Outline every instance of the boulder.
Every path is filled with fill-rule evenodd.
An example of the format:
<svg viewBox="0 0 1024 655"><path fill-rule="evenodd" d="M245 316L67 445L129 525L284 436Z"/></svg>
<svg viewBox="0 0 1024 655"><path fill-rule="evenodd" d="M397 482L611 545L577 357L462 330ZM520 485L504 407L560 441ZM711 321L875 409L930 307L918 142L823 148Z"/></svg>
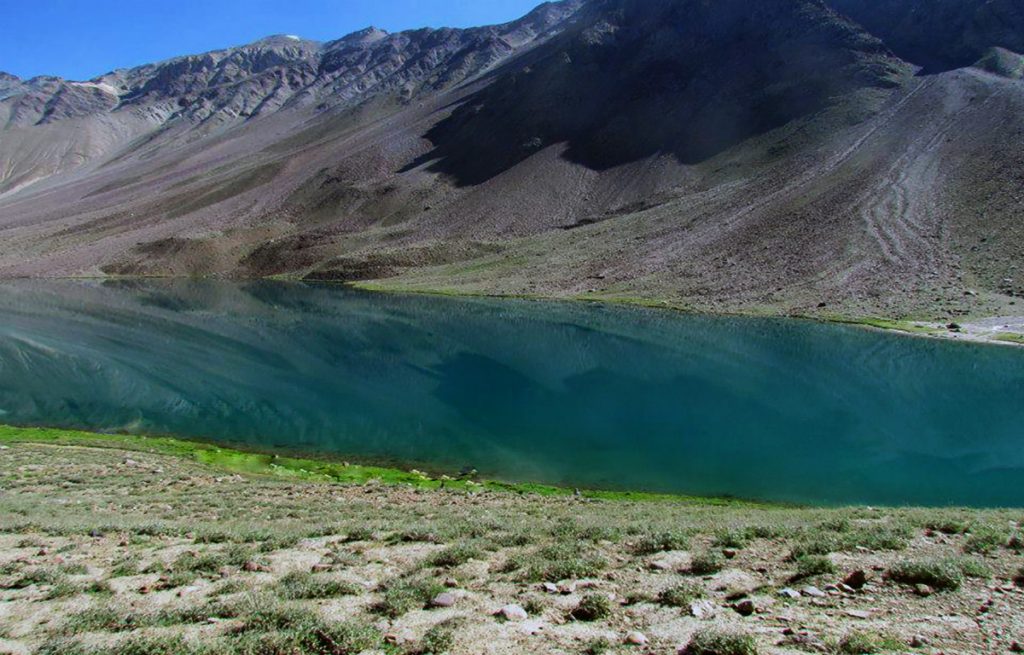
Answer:
<svg viewBox="0 0 1024 655"><path fill-rule="evenodd" d="M643 633L636 631L631 631L626 634L625 639L625 643L630 645L641 646L646 645L649 640Z"/></svg>
<svg viewBox="0 0 1024 655"><path fill-rule="evenodd" d="M501 609L498 614L507 620L512 621L520 621L528 619L528 614L525 609L518 605L514 604L508 604Z"/></svg>
<svg viewBox="0 0 1024 655"><path fill-rule="evenodd" d="M733 605L733 609L742 616L751 616L755 611L755 606L752 600L748 599L739 602Z"/></svg>
<svg viewBox="0 0 1024 655"><path fill-rule="evenodd" d="M705 619L713 617L717 610L716 606L711 601L705 600L692 601L690 605L690 612L693 617L700 619Z"/></svg>
<svg viewBox="0 0 1024 655"><path fill-rule="evenodd" d="M431 606L438 608L448 608L453 606L456 602L456 596L449 592L442 592L435 596L431 601Z"/></svg>
<svg viewBox="0 0 1024 655"><path fill-rule="evenodd" d="M868 576L866 572L862 570L855 570L847 575L844 579L843 583L854 589L862 589L868 580Z"/></svg>

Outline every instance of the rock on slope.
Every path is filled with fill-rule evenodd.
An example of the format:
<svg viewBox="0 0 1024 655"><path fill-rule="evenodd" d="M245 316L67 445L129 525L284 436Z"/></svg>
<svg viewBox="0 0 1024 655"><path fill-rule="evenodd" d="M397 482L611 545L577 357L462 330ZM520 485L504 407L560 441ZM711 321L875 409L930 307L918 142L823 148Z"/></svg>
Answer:
<svg viewBox="0 0 1024 655"><path fill-rule="evenodd" d="M755 5L738 0L572 0L544 5L513 24L465 30L429 29L393 34L371 28L323 45L280 35L235 48L107 74L86 83L0 76L0 275L129 274L294 275L316 279L379 280L387 287L662 299L706 309L868 314L920 314L940 318L967 313L1018 312L1014 297L1024 291L1022 240L1024 85L1019 78L1024 22L1019 4L1011 0L923 3L918 0L766 0Z"/></svg>

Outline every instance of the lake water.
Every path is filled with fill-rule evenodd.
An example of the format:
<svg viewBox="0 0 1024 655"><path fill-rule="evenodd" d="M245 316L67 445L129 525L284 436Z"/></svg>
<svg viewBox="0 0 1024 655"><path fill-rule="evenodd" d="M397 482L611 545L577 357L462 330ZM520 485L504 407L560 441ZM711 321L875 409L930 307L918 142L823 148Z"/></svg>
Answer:
<svg viewBox="0 0 1024 655"><path fill-rule="evenodd" d="M452 470L474 467L485 477L597 488L625 488L820 503L1024 505L1024 350L930 340L796 320L691 316L661 311L568 303L382 295L299 283L17 281L0 284L0 422L167 434Z"/></svg>

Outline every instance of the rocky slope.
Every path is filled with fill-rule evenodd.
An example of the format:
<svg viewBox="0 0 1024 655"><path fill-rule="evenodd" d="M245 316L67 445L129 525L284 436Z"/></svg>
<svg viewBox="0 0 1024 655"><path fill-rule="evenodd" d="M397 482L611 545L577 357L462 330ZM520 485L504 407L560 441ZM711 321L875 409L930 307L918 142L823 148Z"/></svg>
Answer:
<svg viewBox="0 0 1024 655"><path fill-rule="evenodd" d="M0 275L290 275L315 279L369 280L388 288L660 300L702 309L858 315L883 314L942 320L963 314L1020 313L1022 237L1024 102L1024 13L1013 0L923 3L918 0L766 0L753 7L739 0L571 0L543 5L518 22L470 30L429 29L393 34L370 28L324 45L281 35L244 46L111 73L87 82L0 76Z"/></svg>

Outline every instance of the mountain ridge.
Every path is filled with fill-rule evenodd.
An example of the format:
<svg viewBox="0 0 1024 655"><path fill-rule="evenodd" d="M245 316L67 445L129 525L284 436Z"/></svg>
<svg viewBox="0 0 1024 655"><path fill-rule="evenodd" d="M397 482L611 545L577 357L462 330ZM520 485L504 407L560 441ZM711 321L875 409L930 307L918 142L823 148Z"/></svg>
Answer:
<svg viewBox="0 0 1024 655"><path fill-rule="evenodd" d="M479 293L662 299L697 310L955 316L971 313L1018 313L1022 180L1018 177L1024 96L1017 74L1024 24L1015 4L997 0L944 3L937 15L956 18L931 42L912 30L917 0L885 0L877 15L861 0L767 0L754 7L736 0L573 0L540 6L519 20L485 28L414 30L391 34L371 27L323 44L276 35L246 45L105 74L83 84L40 78L35 91L12 93L0 89L0 275L282 275L322 280L375 280L380 287Z"/></svg>

